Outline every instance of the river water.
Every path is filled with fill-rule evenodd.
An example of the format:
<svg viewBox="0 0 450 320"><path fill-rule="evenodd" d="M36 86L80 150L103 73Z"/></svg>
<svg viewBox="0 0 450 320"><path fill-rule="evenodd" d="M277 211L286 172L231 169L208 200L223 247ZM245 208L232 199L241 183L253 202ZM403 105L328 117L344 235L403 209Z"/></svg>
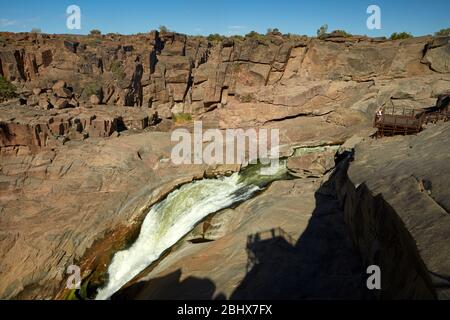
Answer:
<svg viewBox="0 0 450 320"><path fill-rule="evenodd" d="M269 175L261 169L261 165L253 165L231 176L214 179L204 179L187 184L169 194L167 198L153 206L149 211L144 220L137 240L127 249L116 253L108 269L108 281L106 285L98 290L96 300L103 300L108 299L123 286L158 259L168 249L174 245L187 234L200 222L209 215L237 203L247 200L263 189L270 183L276 180L286 179L288 175L285 161L280 161L279 165Z"/></svg>

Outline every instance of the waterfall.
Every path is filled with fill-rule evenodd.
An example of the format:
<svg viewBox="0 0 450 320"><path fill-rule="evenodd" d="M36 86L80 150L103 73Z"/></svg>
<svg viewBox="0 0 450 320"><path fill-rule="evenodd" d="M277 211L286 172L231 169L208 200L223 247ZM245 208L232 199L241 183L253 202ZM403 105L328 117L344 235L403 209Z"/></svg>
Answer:
<svg viewBox="0 0 450 320"><path fill-rule="evenodd" d="M276 171L271 175L261 175L260 165L249 166L240 173L236 173L229 177L223 177L216 179L204 179L187 184L169 194L167 198L152 207L149 211L144 220L137 240L127 249L116 253L108 269L108 282L104 287L98 290L96 300L108 299L123 286L154 262L168 249L174 245L194 228L200 222L209 215L234 204L248 199L273 181L284 178L287 174L286 163L282 161Z"/></svg>

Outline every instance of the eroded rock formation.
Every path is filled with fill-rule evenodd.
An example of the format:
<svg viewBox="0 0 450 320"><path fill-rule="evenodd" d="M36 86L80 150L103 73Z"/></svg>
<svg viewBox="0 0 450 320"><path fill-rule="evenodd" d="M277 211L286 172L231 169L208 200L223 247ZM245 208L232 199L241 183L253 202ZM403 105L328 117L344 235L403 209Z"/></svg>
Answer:
<svg viewBox="0 0 450 320"><path fill-rule="evenodd" d="M339 198L345 210L345 216L355 242L367 265L379 265L383 271L382 290L377 294L384 299L432 299L436 297L449 300L450 251L448 242L450 222L449 182L450 166L448 159L450 152L449 138L450 134L450 125L446 124L429 128L417 136L396 137L386 141L370 141L360 144L356 147L354 160L350 164L348 171L342 170L342 175L338 181Z"/></svg>
<svg viewBox="0 0 450 320"><path fill-rule="evenodd" d="M64 298L64 270L75 261L83 266L83 278L99 268L104 271L113 251L124 244L127 232L139 225L146 208L178 185L206 175L231 170L201 166L177 167L170 163L170 130L180 125L172 115L187 113L195 120L202 120L205 128L279 128L283 155L292 155L293 149L353 144L356 135L368 138L374 111L381 106L430 107L440 94L450 93L449 38L425 37L394 41L356 37L329 37L323 40L299 37L294 39L273 34L263 39L227 39L221 42L210 42L204 38L156 32L137 35L76 36L0 33L4 40L0 48L0 74L17 87L19 98L0 104L0 298ZM413 261L415 267L394 282L384 297L448 297L447 292L436 290L438 281L427 273L427 269L441 277L449 274L444 254L436 253L446 236L444 228L445 188L436 176L448 169L442 158L445 150L436 146L433 134L448 140L445 129L428 130L417 138L397 138L386 144L382 141L357 150L346 181L337 194L324 192L334 206L321 209L332 213L329 221L318 213L319 223L338 225L338 230L323 241L330 244L345 237L343 211L364 263L376 261L372 248L374 238L380 238L380 232L358 228L379 223L371 207L378 192L393 210L385 210L390 223L386 236L393 234L394 249L383 238L378 241L389 259L400 259L402 267ZM216 282L218 291L232 298L234 288L245 281L246 263L245 239L250 234L281 226L295 241L308 230L308 219L314 219L314 196L334 166L331 152L291 157L288 166L303 180L276 182L256 201L220 214L231 217L229 226L209 233L212 243L187 246L186 261L181 253L174 254L151 273L148 279L167 275L181 267L187 270L182 274L197 276L195 259L202 258L205 275L216 267L225 273L210 277ZM341 260L335 260L337 268L331 283L346 282L358 298L367 297L359 288L361 261L354 259L350 242L341 250L355 268L348 274ZM320 295L311 284L298 297L344 297L349 291L326 290ZM408 193L415 187L432 179L431 197L427 191ZM417 208L396 207L409 199L417 193ZM307 278L320 261L311 261L301 272ZM404 295L395 295L403 280L411 284ZM306 241L319 241L324 229L318 228ZM382 175L372 170L372 165L380 168L385 164L372 161L389 161ZM400 271L384 261L391 279ZM221 259L237 262L228 269L216 263ZM393 172L399 168L409 180L404 184ZM260 217L243 214L256 212L262 205L269 205ZM280 221L277 209L282 202L287 206ZM439 154L440 163L429 162L430 153ZM152 289L144 289L142 297L154 297ZM409 161L401 157L415 149ZM428 218L418 219L423 208ZM392 250L407 250L399 257ZM242 289L235 297L248 297ZM323 247L318 257L329 255ZM395 193L406 185L409 191ZM431 178L427 167L436 171ZM340 209L338 199L347 205ZM299 200L304 204L297 213ZM356 188L363 181L366 187Z"/></svg>

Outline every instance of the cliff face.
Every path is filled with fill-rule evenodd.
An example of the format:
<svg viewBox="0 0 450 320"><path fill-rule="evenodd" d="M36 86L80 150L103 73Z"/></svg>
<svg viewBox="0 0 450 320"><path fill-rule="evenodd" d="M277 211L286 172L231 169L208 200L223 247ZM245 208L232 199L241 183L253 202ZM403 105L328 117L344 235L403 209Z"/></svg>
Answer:
<svg viewBox="0 0 450 320"><path fill-rule="evenodd" d="M420 38L398 41L384 41L361 37L333 37L323 40L304 38L294 39L273 35L258 39L228 39L221 42L209 42L204 38L171 33L154 33L132 36L109 35L96 37L29 34L1 34L6 40L0 50L0 74L17 83L21 90L21 103L44 112L33 114L22 108L15 124L37 123L25 128L10 127L10 131L19 130L42 138L27 138L42 147L54 136L69 136L72 131L72 139L82 139L87 133L94 137L108 136L122 128L134 128L126 123L121 127L121 117L130 112L98 112L97 105L131 106L142 107L145 112L136 112L127 118L141 129L151 125L151 115L156 111L162 119L171 119L173 114L188 113L196 118L200 117L215 127L257 126L277 121L299 117L319 117L327 123L340 127L346 127L365 122L376 107L394 105L420 107L432 105L437 95L449 91L449 38ZM95 106L86 120L66 108ZM5 115L0 119L8 124L10 118ZM8 143L2 139L2 145L15 145ZM50 119L55 112L57 119Z"/></svg>
<svg viewBox="0 0 450 320"><path fill-rule="evenodd" d="M448 74L448 38L420 38L392 42L360 37L332 38L322 40L303 38L292 39L270 35L263 39L227 40L212 43L203 38L171 33L160 33L156 32L134 36L123 36L115 35L94 37L54 36L35 34L1 34L6 41L0 51L1 73L10 81L36 82L37 87L59 80L64 80L75 88L75 94L81 96L85 89L84 84L93 81L101 84L105 103L128 106L152 106L171 110L175 107L187 111L202 112L211 105L226 102L229 95L247 99L246 94L255 92L258 88L275 85L298 75L302 81L314 81L323 80L364 82L378 78L388 79L430 75L435 72Z"/></svg>
<svg viewBox="0 0 450 320"><path fill-rule="evenodd" d="M356 146L354 160L349 164L348 173L343 167L337 180L338 196L344 208L346 222L350 226L352 237L367 265L379 265L382 271L382 290L377 294L384 299L432 299L436 297L449 300L450 249L448 239L450 232L450 204L448 195L450 167L448 159L450 152L449 140L450 126L449 124L429 128L417 136L391 138L387 141L369 141Z"/></svg>
<svg viewBox="0 0 450 320"><path fill-rule="evenodd" d="M0 50L0 73L11 81L24 83L23 95L28 105L44 108L102 104L149 107L165 118L170 118L173 113L188 113L199 115L216 108L236 106L250 108L257 102L270 111L260 122L313 113L311 104L325 112L336 105L336 99L363 112L373 104L387 105L394 99L396 103L403 103L407 100L424 100L435 97L448 82L449 38L419 38L401 41L383 41L360 37L330 38L323 40L303 38L292 39L279 36L268 36L264 39L226 40L219 43L173 33L153 33L134 36L123 36L115 35L96 37L56 36L25 34L1 34L7 40ZM57 80L64 80L70 90L51 90ZM33 97L32 88L41 88ZM423 90L425 82L431 86L429 90ZM223 121L229 121L230 115L225 113ZM411 79L403 84L400 79ZM66 104L57 99L67 99Z"/></svg>
<svg viewBox="0 0 450 320"><path fill-rule="evenodd" d="M407 106L419 108L434 105L438 94L450 93L449 38L417 38L399 41L385 41L360 37L331 37L324 40L301 38L292 39L273 35L262 39L226 40L218 43L179 34L154 32L135 36L110 35L98 37L1 33L0 74L18 87L19 98L0 104L0 240L1 298L54 298L64 284L63 273L67 266L82 259L93 245L107 236L106 245L95 247L83 272L88 273L106 261L91 256L110 257L116 230L128 230L142 217L143 209L177 185L218 169L202 167L176 167L170 164L170 130L178 126L172 114L191 113L193 120L202 120L205 128L259 127L280 129L280 143L288 150L295 146L315 146L327 144L341 144L356 133L368 135L374 110L380 106ZM404 273L415 278L413 292L422 297L430 295L430 281L407 234L414 233L414 228L401 229L395 214L391 212L387 229L396 226L391 234L401 234L395 247L408 252L400 261L415 263L414 273ZM377 218L371 212L358 214L348 209L346 214L361 252L370 262L374 259L368 251L377 232L360 230L358 220L361 215L376 224ZM333 160L320 161L312 157L290 162L300 173L329 170ZM296 237L307 225L303 222L294 222L293 233ZM246 233L259 231L243 228L240 234L244 240ZM277 221L274 209L270 214L274 225ZM381 239L381 245L389 249L388 240ZM342 189L352 195L351 187L345 185ZM437 268L435 272L444 275L450 273ZM152 119L157 111L161 122ZM420 151L424 158L430 149ZM423 165L427 160L420 158L418 164ZM292 221L287 214L286 227ZM419 247L419 256L427 254ZM372 206L370 200L361 206ZM237 253L245 259L245 251ZM379 174L372 172L366 179ZM394 267L385 261L387 269ZM366 193L359 191L363 200Z"/></svg>

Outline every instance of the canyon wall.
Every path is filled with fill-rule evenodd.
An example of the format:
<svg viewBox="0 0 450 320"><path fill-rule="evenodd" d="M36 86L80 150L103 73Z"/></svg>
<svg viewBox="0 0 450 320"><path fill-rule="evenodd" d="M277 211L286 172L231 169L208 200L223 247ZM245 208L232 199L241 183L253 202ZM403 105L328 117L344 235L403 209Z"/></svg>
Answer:
<svg viewBox="0 0 450 320"><path fill-rule="evenodd" d="M1 146L30 144L44 146L59 143L57 137L65 137L59 140L109 136L116 131L135 128L143 129L153 124L152 117L155 113L168 124L160 126L167 129L176 114L187 113L196 119L202 118L206 126L225 128L262 125L276 121L298 117L320 117L336 126L345 127L367 122L376 108L382 106L407 106L416 108L433 105L438 94L449 93L449 38L426 37L395 41L358 37L330 37L321 40L302 37L289 37L273 34L257 38L231 38L218 42L211 42L202 37L192 37L175 33L154 31L147 34L124 36L111 34L102 36L83 36L1 33L3 40L0 50L0 74L20 88L20 104L30 106L34 113L25 108L2 114L0 119L6 132L19 131L17 136L25 136L25 141L8 140L6 133L2 135ZM110 108L97 109L99 105L138 107L143 111L114 111ZM75 112L70 109L88 107L92 111Z"/></svg>
<svg viewBox="0 0 450 320"><path fill-rule="evenodd" d="M381 275L382 289L376 292L380 299L450 299L450 265L450 249L448 239L450 232L450 203L448 198L450 166L448 162L449 146L450 125L446 124L429 128L417 136L391 138L389 141L369 141L356 146L354 159L341 164L336 181L338 196L344 209L346 221L350 228L353 239L364 260L365 265L378 265L382 271Z"/></svg>
<svg viewBox="0 0 450 320"><path fill-rule="evenodd" d="M94 256L110 258L115 237L121 238L119 230L129 230L141 220L146 207L180 184L221 169L216 167L175 166L170 163L171 129L191 124L177 122L176 114L188 114L194 120L202 120L205 128L274 128L280 130L280 142L286 155L297 146L309 147L341 144L355 134L370 136L374 110L381 106L405 106L419 108L434 105L439 94L450 93L449 38L426 37L395 41L357 37L330 37L323 39L269 35L261 38L227 39L220 42L173 33L153 32L130 36L117 35L87 36L0 33L0 74L17 87L18 98L0 103L0 271L0 298L55 298L64 286L64 272L71 263L85 261L84 277L106 261ZM394 213L402 213L384 196L396 190L382 191L385 201L390 203L388 230L394 225L400 232L394 246L407 252L400 261L416 263L415 273L403 273L416 278L408 291L423 297L431 295L430 280L407 235ZM369 252L377 232L358 229L360 216L376 224L378 217L371 216L371 199L366 204L346 203L346 215L358 247L368 262L376 261ZM440 267L445 256L432 249L430 259L436 259L436 269L428 262L427 249L440 247L443 235L431 233L429 242L418 242L418 252L428 269L444 277L450 273ZM411 172L423 170L429 160L424 157L434 150L424 150ZM302 177L312 170L303 168L301 160L290 162ZM315 163L313 172L330 170L329 160ZM295 223L296 236L307 226L304 222ZM369 213L357 214L351 207L365 207ZM361 181L379 176L377 172L368 173ZM362 149L355 154L369 154L376 159L369 149ZM352 197L351 185L344 185L342 189ZM407 226L406 230L416 239L415 229ZM442 164L429 165L439 173ZM355 182L350 167L349 178L355 186L360 182ZM389 246L382 238L381 245L389 251ZM310 190L308 198L314 200L314 191ZM361 198L366 199L365 192L358 191ZM244 240L246 231L258 232L244 229L241 235ZM409 217L402 217L403 223L408 222ZM386 268L394 268L387 261ZM398 156L391 150L393 159ZM89 250L93 252L86 261Z"/></svg>

